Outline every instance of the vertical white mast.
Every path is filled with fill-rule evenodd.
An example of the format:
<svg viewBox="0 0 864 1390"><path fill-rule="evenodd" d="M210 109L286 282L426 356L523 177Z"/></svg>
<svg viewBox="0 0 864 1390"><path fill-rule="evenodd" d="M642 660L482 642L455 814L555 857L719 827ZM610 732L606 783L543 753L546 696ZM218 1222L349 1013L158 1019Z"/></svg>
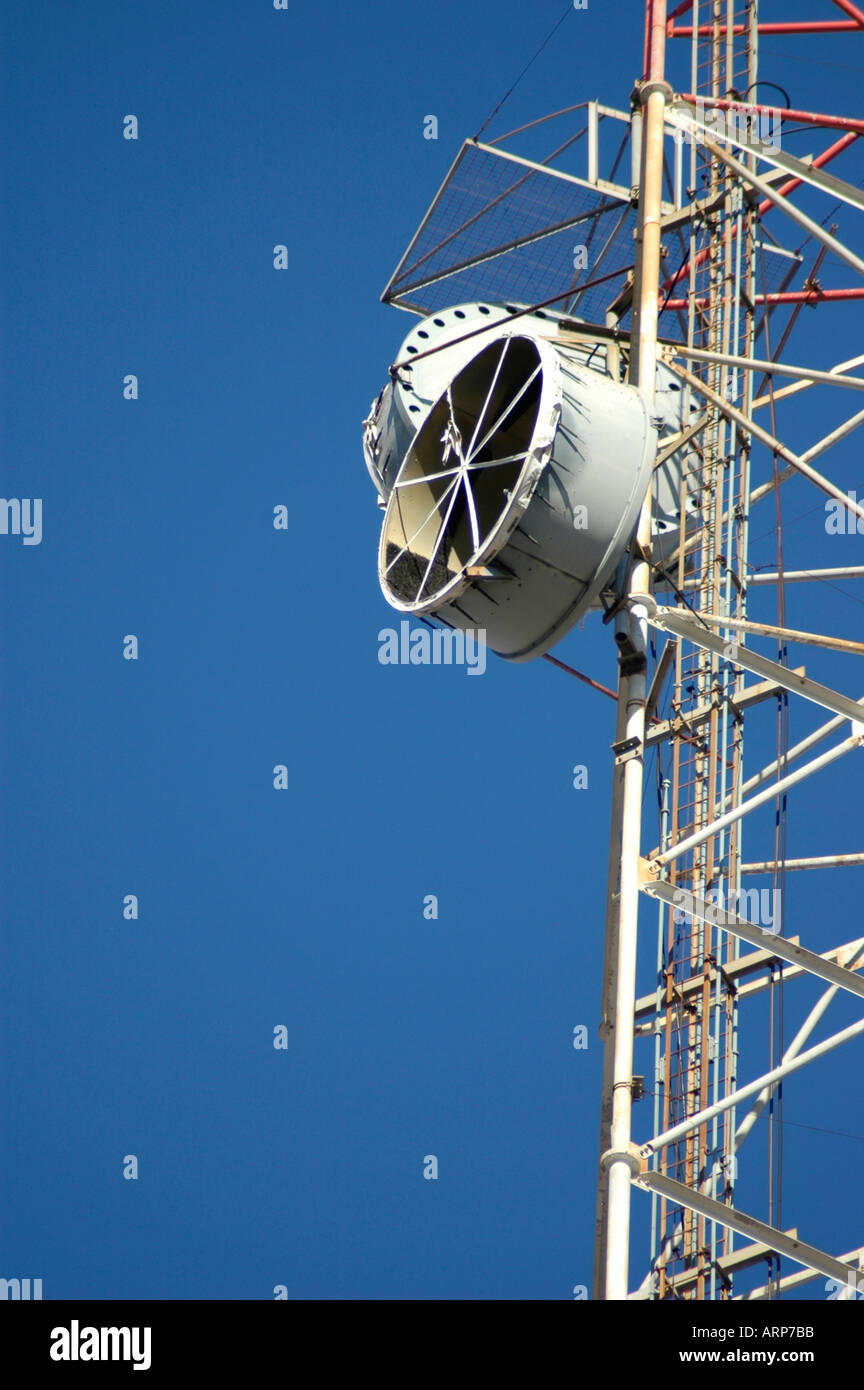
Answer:
<svg viewBox="0 0 864 1390"><path fill-rule="evenodd" d="M607 1046L612 1052L610 1149L601 1158L601 1183L605 1180L605 1229L599 1236L606 1253L596 1274L602 1281L602 1293L595 1286L595 1295L612 1301L628 1297L631 1178L640 1165L630 1152L640 850L646 687L646 611L637 604L619 616L616 634L621 655L621 677L619 683L619 729L623 724L623 738L633 754L623 762L619 829L613 828L611 852L618 872L610 871L610 883L617 877L617 910L612 911L610 925L614 936L607 953L611 968L610 993L614 1016ZM671 92L664 79L666 0L653 0L648 14L648 69L636 95L642 111L637 254L633 295L633 323L628 380L640 390L651 414L656 380L658 300L661 247L661 214L665 104ZM651 494L649 489L641 514L629 584L630 595L650 594Z"/></svg>

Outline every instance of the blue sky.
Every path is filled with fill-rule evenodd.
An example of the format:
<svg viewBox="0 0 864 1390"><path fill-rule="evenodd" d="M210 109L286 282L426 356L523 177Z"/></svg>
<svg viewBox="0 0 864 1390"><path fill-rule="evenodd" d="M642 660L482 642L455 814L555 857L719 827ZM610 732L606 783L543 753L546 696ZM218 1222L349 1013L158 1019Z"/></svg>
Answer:
<svg viewBox="0 0 864 1390"><path fill-rule="evenodd" d="M41 545L0 537L2 581L3 1172L2 1276L42 1277L45 1298L269 1299L281 1284L292 1298L565 1299L590 1279L601 1052L597 1036L614 706L546 664L490 661L481 680L460 669L380 666L377 633L394 620L377 587L378 512L361 455L360 424L411 321L378 298L463 138L474 133L563 12L561 3L291 6L156 0L145 6L6 6L3 24L2 493L44 499ZM852 1202L864 1141L855 1043L786 1089L784 1223L836 1253L864 1241ZM597 0L566 19L488 133L592 96L624 108L641 62L641 6ZM857 112L864 42L782 39L766 42L762 71L807 108ZM790 801L789 854L860 850L860 768L848 758ZM787 929L818 951L857 935L861 918L856 873L796 876ZM861 536L826 537L822 496L795 480L783 492L786 564L861 564ZM860 306L804 311L794 359L826 367L860 346ZM860 634L862 593L851 580L842 594L799 585L787 600L789 625ZM609 630L590 620L555 653L609 685L616 674ZM790 441L803 448L856 408L850 392L823 414L800 403L782 419ZM854 696L864 694L859 659L792 649L795 662ZM741 1206L765 1214L761 1139L742 1161ZM754 719L750 772L773 756L773 708ZM765 1067L764 1021L757 1009L741 1057L747 1076ZM863 487L855 436L830 465L843 488ZM753 563L772 566L774 509L753 521ZM634 1275L645 1267L647 1201L634 1194ZM640 990L651 987L655 915L646 906ZM786 991L791 1030L817 995L804 983ZM821 721L819 712L793 708L792 741ZM857 1017L853 1001L834 1004L825 1033ZM836 170L856 182L864 171L855 151ZM773 598L760 589L752 613L771 621ZM587 1052L570 1045L578 1023L590 1027ZM126 374L138 375L139 400L122 399ZM589 767L588 789L572 789L575 763ZM138 895L139 920L123 920L125 895ZM651 1111L643 1102L633 1128L647 1138ZM138 1181L123 1180L124 1155L138 1157ZM273 270L274 245L288 246L288 270ZM125 635L138 636L139 660L123 660ZM426 114L438 115L438 141L422 138ZM122 139L127 113L139 119L138 141ZM438 920L423 919L425 895L438 895ZM825 283L852 284L851 272L824 270ZM427 1154L438 1157L438 1181L422 1178ZM273 789L275 765L287 766L288 790ZM277 505L288 507L287 531L271 525Z"/></svg>

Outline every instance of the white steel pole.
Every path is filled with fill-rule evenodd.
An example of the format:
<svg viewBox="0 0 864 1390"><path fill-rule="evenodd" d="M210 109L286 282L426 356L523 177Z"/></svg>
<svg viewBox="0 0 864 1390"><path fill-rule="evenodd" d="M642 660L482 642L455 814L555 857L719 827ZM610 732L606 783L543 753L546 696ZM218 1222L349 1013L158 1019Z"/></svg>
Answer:
<svg viewBox="0 0 864 1390"><path fill-rule="evenodd" d="M628 1297L631 1181L639 1163L630 1150L641 821L646 689L647 613L638 596L650 594L651 498L650 489L642 509L637 537L639 552L631 573L630 592L635 596L622 637L623 678L618 698L625 701L625 738L634 740L635 754L624 763L621 824L617 935L617 957L610 1149L603 1160L607 1175L605 1299L619 1301ZM648 9L648 73L638 92L642 111L642 149L640 179L638 247L633 302L634 319L631 346L630 382L640 390L650 411L654 400L657 354L658 300L660 273L664 122L666 103L672 92L664 81L666 0L653 0Z"/></svg>
<svg viewBox="0 0 864 1390"><path fill-rule="evenodd" d="M783 583L796 582L822 581L838 578L860 577L864 576L864 566L849 566L845 567L790 571L784 571L782 577ZM747 579L747 587L776 583L781 579L779 572L754 574Z"/></svg>
<svg viewBox="0 0 864 1390"><path fill-rule="evenodd" d="M779 400L808 389L815 383L808 379L787 387L773 393L773 400L775 404ZM829 370L829 375L835 375L864 364L864 355L860 355L838 364ZM754 402L753 409L758 409L770 404L772 399L772 393L761 396Z"/></svg>
<svg viewBox="0 0 864 1390"><path fill-rule="evenodd" d="M742 619L738 619L701 610L699 617L705 623L759 635L775 636L786 641L821 647L858 655L864 654L864 643L833 637L829 635L813 633Z"/></svg>
<svg viewBox="0 0 864 1390"><path fill-rule="evenodd" d="M766 861L741 864L741 875L766 874L781 870L796 871L843 867L864 867L864 853L859 852L852 853L777 861Z"/></svg>
<svg viewBox="0 0 864 1390"><path fill-rule="evenodd" d="M731 366L766 374L792 377L811 383L837 385L856 390L864 390L864 379L848 377L834 371L825 371L813 368L782 363L776 361L744 357L688 347L685 343L666 349L667 355L676 355L693 360Z"/></svg>
<svg viewBox="0 0 864 1390"><path fill-rule="evenodd" d="M614 768L610 830L610 846L615 847L610 853L607 878L607 898L601 1008L600 1036L603 1044L603 1062L598 1181L595 1226L595 1240L592 1297L602 1301L605 1291L607 1206L607 1178L603 1166L603 1156L610 1147L614 1069L615 1029L615 1010L617 995L618 937L618 845L620 841L622 818L624 767ZM627 708L623 692L619 685L616 725L616 743L622 742L625 734ZM622 612L615 621L622 631L626 631L626 617ZM621 687L626 679L622 674Z"/></svg>

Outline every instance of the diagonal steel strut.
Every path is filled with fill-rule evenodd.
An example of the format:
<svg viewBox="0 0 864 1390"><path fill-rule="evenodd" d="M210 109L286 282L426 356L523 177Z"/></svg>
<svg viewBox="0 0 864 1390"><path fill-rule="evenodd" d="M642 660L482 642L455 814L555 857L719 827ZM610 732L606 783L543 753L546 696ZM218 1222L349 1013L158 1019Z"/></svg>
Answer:
<svg viewBox="0 0 864 1390"><path fill-rule="evenodd" d="M644 1171L633 1178L634 1185L661 1194L676 1204L694 1211L752 1240L762 1242L778 1253L841 1283L845 1283L851 1267L813 1246L798 1240L756 1218L724 1204L656 1171Z"/></svg>
<svg viewBox="0 0 864 1390"><path fill-rule="evenodd" d="M805 676L798 675L779 664L752 651L742 644L736 644L734 663L754 673L773 680L784 689L804 697L859 725L862 721L862 708L860 703ZM646 607L648 623L661 630L683 637L696 645L723 656L730 644L728 640L709 631L695 614L657 604L652 596L631 595L629 601Z"/></svg>
<svg viewBox="0 0 864 1390"><path fill-rule="evenodd" d="M694 895L684 889L652 877L653 869L643 859L642 891L648 896L662 900L672 907L683 910L691 916L714 925L791 964L800 966L809 973L864 999L864 979L851 971L813 952L786 938L781 937Z"/></svg>

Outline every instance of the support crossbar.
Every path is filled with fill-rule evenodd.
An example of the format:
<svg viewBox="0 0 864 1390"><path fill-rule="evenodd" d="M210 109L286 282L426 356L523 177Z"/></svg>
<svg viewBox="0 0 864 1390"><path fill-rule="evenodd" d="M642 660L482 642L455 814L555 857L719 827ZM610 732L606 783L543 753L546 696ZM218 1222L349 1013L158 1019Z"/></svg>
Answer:
<svg viewBox="0 0 864 1390"><path fill-rule="evenodd" d="M836 985L859 997L864 998L864 981L860 976L789 940L766 930L692 894L687 890L650 876L654 870L642 860L645 871L640 887L646 895L664 901L670 906L683 911L691 916L714 925L791 964L800 966L810 974Z"/></svg>
<svg viewBox="0 0 864 1390"><path fill-rule="evenodd" d="M644 1171L633 1178L634 1185L660 1194L676 1204L694 1211L724 1226L753 1241L761 1242L777 1253L842 1284L846 1282L851 1267L824 1252L732 1207L726 1205L658 1172Z"/></svg>

